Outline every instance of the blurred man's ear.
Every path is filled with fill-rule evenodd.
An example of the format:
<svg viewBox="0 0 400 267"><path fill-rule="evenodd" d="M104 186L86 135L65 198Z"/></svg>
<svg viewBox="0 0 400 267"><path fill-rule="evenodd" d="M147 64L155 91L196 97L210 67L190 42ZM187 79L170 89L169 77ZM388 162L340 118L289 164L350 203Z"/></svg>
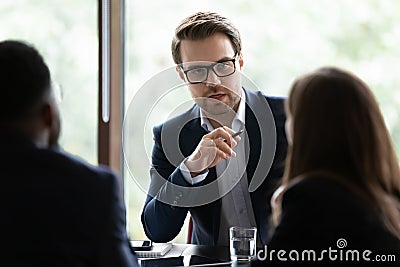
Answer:
<svg viewBox="0 0 400 267"><path fill-rule="evenodd" d="M58 145L58 141L60 133L60 116L58 107L54 100L53 102L43 104L42 111L42 119L45 126L45 128L49 130L48 142L49 146L51 146Z"/></svg>
<svg viewBox="0 0 400 267"><path fill-rule="evenodd" d="M49 103L45 103L42 107L41 112L42 118L44 123L46 127L50 127L52 123L53 117L54 116L53 113L51 106Z"/></svg>

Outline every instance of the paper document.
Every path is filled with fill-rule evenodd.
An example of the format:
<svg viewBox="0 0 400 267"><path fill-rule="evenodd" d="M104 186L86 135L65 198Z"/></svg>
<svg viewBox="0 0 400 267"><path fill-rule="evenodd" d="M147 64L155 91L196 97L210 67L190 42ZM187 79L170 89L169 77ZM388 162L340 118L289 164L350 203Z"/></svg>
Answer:
<svg viewBox="0 0 400 267"><path fill-rule="evenodd" d="M164 256L167 252L171 250L172 246L172 243L153 243L152 249L150 250L144 251L146 250L141 251L139 250L135 251L135 252L139 258L155 258Z"/></svg>

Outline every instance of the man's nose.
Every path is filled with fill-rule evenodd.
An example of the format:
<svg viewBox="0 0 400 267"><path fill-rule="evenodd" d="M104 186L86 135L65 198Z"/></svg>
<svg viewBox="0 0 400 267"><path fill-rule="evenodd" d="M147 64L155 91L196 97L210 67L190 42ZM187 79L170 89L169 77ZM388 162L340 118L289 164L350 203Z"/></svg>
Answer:
<svg viewBox="0 0 400 267"><path fill-rule="evenodd" d="M221 84L220 76L219 78L217 75L213 72L215 71L210 70L208 74L207 80L205 81L206 85L217 85Z"/></svg>

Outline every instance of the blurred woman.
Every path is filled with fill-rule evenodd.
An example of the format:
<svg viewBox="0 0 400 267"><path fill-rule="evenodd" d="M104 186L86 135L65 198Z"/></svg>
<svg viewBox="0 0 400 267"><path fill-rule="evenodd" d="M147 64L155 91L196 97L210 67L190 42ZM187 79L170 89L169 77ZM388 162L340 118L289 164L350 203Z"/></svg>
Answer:
<svg viewBox="0 0 400 267"><path fill-rule="evenodd" d="M339 251L358 249L360 259L364 250L371 250L371 260L379 253L391 254L400 252L400 204L399 200L400 184L399 165L390 136L374 95L365 83L353 74L337 68L328 67L319 69L295 80L286 103L287 120L286 125L289 147L284 178L281 187L276 191L272 200L273 210L273 218L276 228L268 245L268 249L278 248L283 249L314 249L318 251L336 249L339 258Z"/></svg>

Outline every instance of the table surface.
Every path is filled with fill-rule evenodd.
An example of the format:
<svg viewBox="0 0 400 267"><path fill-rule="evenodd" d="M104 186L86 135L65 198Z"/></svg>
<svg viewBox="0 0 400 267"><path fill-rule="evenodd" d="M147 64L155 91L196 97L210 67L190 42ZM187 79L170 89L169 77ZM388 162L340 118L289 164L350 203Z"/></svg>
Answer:
<svg viewBox="0 0 400 267"><path fill-rule="evenodd" d="M220 246L217 247L211 246L195 245L189 244L173 244L172 249L161 258L166 258L184 256L189 256L194 255L206 257L220 260L230 262L230 252L228 246L224 247ZM255 266L255 262L242 262L238 263L233 261L230 266L241 267L246 267ZM223 266L229 266L229 264L227 264Z"/></svg>

